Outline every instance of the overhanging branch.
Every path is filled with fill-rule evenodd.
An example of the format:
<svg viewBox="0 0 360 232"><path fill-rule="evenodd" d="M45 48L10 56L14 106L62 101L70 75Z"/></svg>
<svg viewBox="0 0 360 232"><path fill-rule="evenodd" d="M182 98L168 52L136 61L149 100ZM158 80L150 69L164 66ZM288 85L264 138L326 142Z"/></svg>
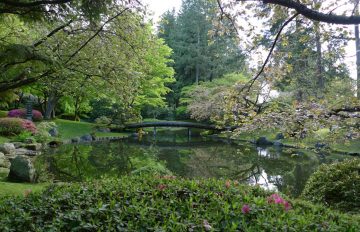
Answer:
<svg viewBox="0 0 360 232"><path fill-rule="evenodd" d="M300 14L298 12L291 17L283 24L278 32L270 50L267 57L260 70L254 78L252 79L248 88L249 91L251 87L252 87L254 83L260 76L263 72L265 68L271 57L273 50L274 50L278 40L279 40L281 34L284 28L294 19Z"/></svg>

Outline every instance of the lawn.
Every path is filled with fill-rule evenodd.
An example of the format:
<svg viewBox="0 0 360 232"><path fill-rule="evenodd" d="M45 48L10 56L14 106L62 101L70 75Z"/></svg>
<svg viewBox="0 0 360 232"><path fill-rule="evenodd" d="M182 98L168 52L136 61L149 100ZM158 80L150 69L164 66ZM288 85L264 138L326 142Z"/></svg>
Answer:
<svg viewBox="0 0 360 232"><path fill-rule="evenodd" d="M54 122L58 125L59 132L61 139L70 139L72 138L81 136L95 132L95 124L86 122L71 121L67 120L60 119L56 119ZM126 133L104 132L96 132L95 135L99 137L125 137L129 134L127 133Z"/></svg>

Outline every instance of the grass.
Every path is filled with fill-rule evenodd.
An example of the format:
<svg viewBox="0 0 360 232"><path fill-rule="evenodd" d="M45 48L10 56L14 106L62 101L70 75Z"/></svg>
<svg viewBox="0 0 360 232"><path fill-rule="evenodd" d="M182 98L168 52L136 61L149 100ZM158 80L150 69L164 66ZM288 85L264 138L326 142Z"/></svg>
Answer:
<svg viewBox="0 0 360 232"><path fill-rule="evenodd" d="M0 137L0 144L5 143L9 141L9 138L1 136Z"/></svg>
<svg viewBox="0 0 360 232"><path fill-rule="evenodd" d="M97 137L125 137L129 134L127 133L103 132L95 132L95 126L95 124L86 122L82 122L66 120L62 119L57 119L54 121L58 126L60 137L62 139L70 139L75 137L79 137L84 135L93 133L94 132Z"/></svg>
<svg viewBox="0 0 360 232"><path fill-rule="evenodd" d="M46 188L49 184L45 183L29 184L31 183L14 183L10 182L0 181L0 197L3 196L23 196L26 191L31 190L32 193L35 193L40 192Z"/></svg>
<svg viewBox="0 0 360 232"><path fill-rule="evenodd" d="M92 133L94 130L94 124L89 123L85 122L72 121L60 119L56 119L55 122L58 126L59 133L61 138L64 139L70 139L76 137L78 137L83 135Z"/></svg>
<svg viewBox="0 0 360 232"><path fill-rule="evenodd" d="M6 178L7 174L8 176L8 172L3 172L5 171L0 170L0 197L5 196L23 196L25 191L31 190L32 193L35 193L40 192L46 188L49 184L47 183L39 183L35 184L27 183L20 183L8 182Z"/></svg>

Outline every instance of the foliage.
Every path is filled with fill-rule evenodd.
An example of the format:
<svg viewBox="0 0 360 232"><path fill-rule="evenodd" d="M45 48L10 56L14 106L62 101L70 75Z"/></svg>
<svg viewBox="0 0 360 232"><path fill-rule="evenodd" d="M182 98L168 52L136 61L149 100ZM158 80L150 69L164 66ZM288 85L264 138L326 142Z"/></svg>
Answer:
<svg viewBox="0 0 360 232"><path fill-rule="evenodd" d="M178 179L172 176L146 176L132 177L126 176L120 179L109 179L79 184L62 184L51 187L42 194L30 194L25 199L15 198L3 199L0 205L0 229L5 232L10 230L47 231L55 229L60 231L79 230L128 230L133 231L152 230L193 231L216 230L232 231L239 230L252 231L275 230L282 230L307 231L320 229L330 231L355 231L359 226L359 222L356 217L333 212L322 207L314 206L301 202L291 200L292 209L285 211L284 206L267 201L271 194L257 187L238 186L236 182L220 180L196 180ZM246 204L247 210L243 209Z"/></svg>
<svg viewBox="0 0 360 232"><path fill-rule="evenodd" d="M209 121L223 125L230 125L237 121L240 121L243 116L251 114L254 114L254 106L247 102L256 102L259 94L258 87L254 86L253 90L249 93L245 91L241 91L246 87L249 78L243 74L232 73L216 79L211 82L202 82L198 85L193 85L182 88L182 97L180 100L181 104L186 105L191 118L201 121Z"/></svg>
<svg viewBox="0 0 360 232"><path fill-rule="evenodd" d="M35 136L36 141L41 142L45 142L52 138L49 132L52 129L57 129L57 126L55 122L42 122L38 124L37 125L37 132Z"/></svg>
<svg viewBox="0 0 360 232"><path fill-rule="evenodd" d="M105 116L101 116L101 117L95 119L95 122L96 124L105 126L110 125L112 121L110 120L112 119L110 119Z"/></svg>
<svg viewBox="0 0 360 232"><path fill-rule="evenodd" d="M331 164L325 164L319 167L319 168L309 179L302 194L303 198L316 203L320 203L335 209L339 209L345 212L353 212L360 213L360 159L356 159L350 159L342 162Z"/></svg>
<svg viewBox="0 0 360 232"><path fill-rule="evenodd" d="M26 120L18 118L0 118L0 134L3 135L17 135L24 131L28 131L34 134L35 132L36 134L36 127L34 123L28 120Z"/></svg>
<svg viewBox="0 0 360 232"><path fill-rule="evenodd" d="M13 140L19 142L25 142L28 138L32 137L33 134L29 131L22 131L22 132L14 137Z"/></svg>
<svg viewBox="0 0 360 232"><path fill-rule="evenodd" d="M13 109L8 112L8 117L22 118L26 119L26 109ZM34 121L41 121L43 118L42 113L40 111L36 110L32 110L32 117Z"/></svg>
<svg viewBox="0 0 360 232"><path fill-rule="evenodd" d="M7 117L8 113L7 111L0 111L0 118L4 118Z"/></svg>
<svg viewBox="0 0 360 232"><path fill-rule="evenodd" d="M231 22L224 16L221 21L217 20L218 6L215 0L208 1L200 0L184 0L179 13L177 14L173 11L169 11L164 14L159 24L158 31L159 37L164 39L167 45L174 50L172 57L175 62L172 64L175 70L177 82L169 87L173 90L167 97L170 106L178 106L181 88L193 84L197 84L201 81L211 81L227 73L238 71L243 71L245 66L245 56L240 48L238 39L234 30L231 30ZM219 24L228 26L229 30L220 32L218 29Z"/></svg>

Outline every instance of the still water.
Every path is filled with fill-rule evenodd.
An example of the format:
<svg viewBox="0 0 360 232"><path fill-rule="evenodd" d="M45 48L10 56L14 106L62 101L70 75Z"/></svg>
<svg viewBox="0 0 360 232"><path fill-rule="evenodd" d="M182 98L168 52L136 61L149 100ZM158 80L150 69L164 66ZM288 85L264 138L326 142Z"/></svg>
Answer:
<svg viewBox="0 0 360 232"><path fill-rule="evenodd" d="M318 154L307 151L276 147L257 147L253 144L208 138L204 138L193 132L191 138L188 138L187 130L177 130L175 131L159 131L155 137L151 134L144 136L139 142L139 138L128 138L123 140L111 142L99 142L88 144L64 145L58 148L49 149L45 154L39 157L38 164L46 178L52 178L59 181L80 181L108 176L120 176L126 174L145 171L151 169L170 171L174 175L189 178L195 177L202 178L220 178L236 180L253 185L257 184L268 189L280 191L293 196L299 196L308 178L321 163L331 163L348 157L334 154Z"/></svg>

